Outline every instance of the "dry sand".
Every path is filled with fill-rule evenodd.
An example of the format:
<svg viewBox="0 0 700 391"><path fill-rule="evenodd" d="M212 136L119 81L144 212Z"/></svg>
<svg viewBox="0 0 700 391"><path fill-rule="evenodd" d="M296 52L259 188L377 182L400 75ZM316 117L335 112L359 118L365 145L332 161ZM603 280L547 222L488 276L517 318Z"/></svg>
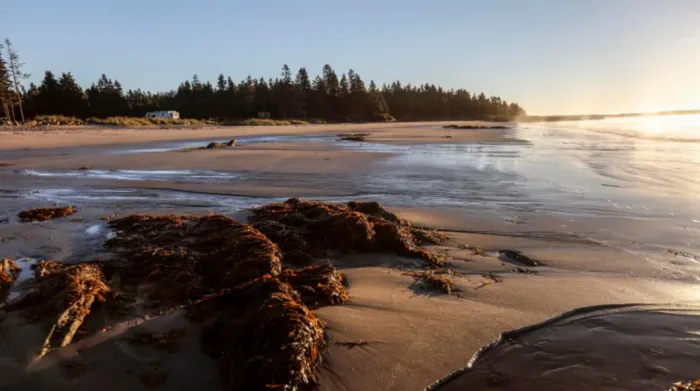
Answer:
<svg viewBox="0 0 700 391"><path fill-rule="evenodd" d="M499 333L542 321L578 307L602 304L639 303L666 303L696 300L695 287L652 265L636 255L581 238L558 234L555 229L561 222L546 216L525 225L507 224L470 211L432 208L393 208L394 212L418 225L446 229L451 239L444 245L431 247L431 251L445 256L451 267L462 275L453 278L460 292L454 296L438 295L418 288L413 278L403 272L416 262L391 255L351 255L331 260L349 278L350 304L318 309L315 314L328 323L326 331L328 343L319 377L322 390L421 390L447 374L465 366L478 349L499 337ZM443 130L436 123L414 124L323 125L299 127L142 130L86 129L63 131L0 133L0 149L9 151L7 161L17 168L43 168L72 169L85 165L102 169L188 169L243 170L269 173L269 181L252 185L192 185L167 182L139 183L139 188L159 188L261 196L329 195L338 190L323 187L323 173L370 171L385 156L380 153L361 153L321 147L312 143L296 143L253 145L232 150L106 155L77 149L65 157L50 148L93 145L98 152L106 145L176 139L225 139L248 134L371 133L369 139L388 143L483 142L502 142L502 132ZM38 332L14 318L0 321L1 385L7 389L149 389L138 377L145 373L164 373L166 389L218 389L215 370L209 359L198 352L196 330L176 315L123 327L122 332L145 327L167 328L174 322L188 330L188 343L177 353L163 353L143 346L135 350L124 343L121 335L85 336L83 348L59 351L43 370L33 370L30 364ZM74 223L70 217L42 223L19 224L14 213L36 203L9 195L3 199L8 222L0 225L0 257L27 256L69 261L84 260L96 255L102 237L85 234L103 215L125 215L137 212L205 213L200 207L162 208L155 199L152 208L86 205L73 217L83 219ZM510 260L499 257L498 250L518 250L544 264L531 269L535 274L521 273ZM22 179L2 171L3 189L35 184L34 180ZM318 175L318 185L308 188L294 188L294 175ZM121 186L113 180L91 182L106 187ZM366 341L365 345L350 348L342 343ZM42 149L41 154L23 153L22 148ZM476 254L465 246L484 249L484 255ZM343 192L351 194L351 186Z"/></svg>

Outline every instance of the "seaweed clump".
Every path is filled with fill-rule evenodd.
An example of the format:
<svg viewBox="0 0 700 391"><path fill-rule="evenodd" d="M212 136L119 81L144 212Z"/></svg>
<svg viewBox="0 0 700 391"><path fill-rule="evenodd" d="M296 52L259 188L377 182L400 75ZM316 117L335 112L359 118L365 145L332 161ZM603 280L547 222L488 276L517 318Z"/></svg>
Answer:
<svg viewBox="0 0 700 391"><path fill-rule="evenodd" d="M696 391L700 390L700 379L697 380L685 383L681 382L674 383L670 389L668 390L671 391Z"/></svg>
<svg viewBox="0 0 700 391"><path fill-rule="evenodd" d="M510 129L510 127L501 125L488 126L472 125L456 125L452 124L454 125L447 125L443 126L443 129L463 129L480 130L503 129Z"/></svg>
<svg viewBox="0 0 700 391"><path fill-rule="evenodd" d="M345 141L353 141L358 142L365 141L366 139L366 135L364 134L351 134L344 136L340 137L339 141L340 140Z"/></svg>
<svg viewBox="0 0 700 391"><path fill-rule="evenodd" d="M449 295L453 294L456 289L453 282L449 277L444 274L440 274L431 270L420 272L409 272L405 274L412 276L416 281L420 283L424 286L431 289L436 289L441 291Z"/></svg>
<svg viewBox="0 0 700 391"><path fill-rule="evenodd" d="M19 274L21 269L14 260L8 258L4 258L0 263L0 302L3 302L9 293L12 286Z"/></svg>
<svg viewBox="0 0 700 391"><path fill-rule="evenodd" d="M105 243L105 247L120 255L120 259L110 264L110 269L128 286L139 287L141 294L146 296L149 305L163 309L185 304L223 289L233 287L264 275L280 276L282 270L281 255L278 247L257 230L226 216L212 215L197 217L167 215L162 216L135 215L110 221L109 226L115 230L116 235ZM163 281L167 284L156 284Z"/></svg>
<svg viewBox="0 0 700 391"><path fill-rule="evenodd" d="M58 348L66 346L71 343L76 333L90 313L95 302L104 302L110 290L105 281L104 276L98 264L86 263L71 265L63 264L51 261L39 261L33 267L36 288L28 293L19 300L8 305L7 310L20 309L25 310L39 318L51 318L55 317L41 350L40 357Z"/></svg>
<svg viewBox="0 0 700 391"><path fill-rule="evenodd" d="M23 222L44 221L67 216L72 215L77 210L72 206L64 206L66 207L45 208L31 209L22 211L18 215L21 221Z"/></svg>
<svg viewBox="0 0 700 391"><path fill-rule="evenodd" d="M420 258L434 266L442 266L443 260L420 247L421 243L429 242L436 243L442 240L435 235L427 235L412 226L408 221L402 220L375 202L361 202L355 201L344 204L300 200L295 197L282 203L270 204L254 209L250 220L253 225L281 247L285 255L285 261L288 254L308 254L309 258L324 256L330 250L372 252L393 252L403 256ZM295 256L294 260L299 260L300 256Z"/></svg>
<svg viewBox="0 0 700 391"><path fill-rule="evenodd" d="M312 266L298 270L282 269L282 254L277 246L257 229L225 216L211 215L201 217L136 215L110 221L110 225L115 231L115 236L104 244L118 256L119 260L111 263L108 272L112 280L118 280L127 297L141 296L139 303L161 311L184 305L190 315L202 325L202 343L205 351L216 359L226 389L310 389L316 384L315 373L321 359L320 350L323 346L323 324L310 311L307 305L341 304L348 300L342 277L331 265Z"/></svg>
<svg viewBox="0 0 700 391"><path fill-rule="evenodd" d="M289 269L283 270L282 279L291 285L301 296L304 302L307 306L316 307L320 305L335 305L347 302L348 296L344 284L344 277L332 265L322 265L310 266L297 270Z"/></svg>
<svg viewBox="0 0 700 391"><path fill-rule="evenodd" d="M357 202L334 204L291 199L283 203L267 205L253 211L252 226L225 216L134 215L108 221L115 235L104 243L114 256L108 263L85 263L70 265L40 260L34 267L35 289L20 299L9 304L8 310L23 309L36 318L55 319L41 351L42 355L70 343L97 302L108 300L102 309L118 315L144 311L157 314L182 307L202 328L201 342L204 350L215 358L226 389L266 389L307 390L316 387L316 370L321 361L320 351L324 346L323 323L308 309L326 305L335 305L348 302L343 275L330 265L309 265L314 258L330 251L392 252L422 259L432 268L442 264L441 260L420 247L420 243L441 240L439 235L424 234L374 202ZM164 348L175 348L185 336L177 333L141 336L135 342L155 344ZM8 260L6 270L10 284L13 279L13 265Z"/></svg>
<svg viewBox="0 0 700 391"><path fill-rule="evenodd" d="M312 389L316 384L315 371L321 360L320 349L324 346L322 322L303 304L300 296L290 285L271 276L264 276L232 289L203 299L191 308L191 313L203 325L202 340L204 351L216 359L226 389L232 390L297 389Z"/></svg>

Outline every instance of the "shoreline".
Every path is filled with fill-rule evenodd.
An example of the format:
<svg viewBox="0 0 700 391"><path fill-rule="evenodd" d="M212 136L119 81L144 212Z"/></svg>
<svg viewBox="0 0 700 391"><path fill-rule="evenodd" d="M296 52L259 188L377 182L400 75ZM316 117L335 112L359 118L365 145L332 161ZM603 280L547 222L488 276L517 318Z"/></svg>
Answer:
<svg viewBox="0 0 700 391"><path fill-rule="evenodd" d="M328 306L313 310L314 315L328 324L324 360L318 374L321 390L419 390L467 364L472 354L504 332L535 324L577 308L596 305L678 302L694 295L695 283L687 278L697 268L690 260L680 267L669 262L681 262L681 257L664 252L658 264L648 261L645 253L628 251L633 242L609 236L606 240L591 239L601 226L626 232L641 231L657 223L619 217L566 217L539 211L519 212L516 221L511 212L467 206L449 208L410 203L416 189L423 186L428 194L442 191L431 182L423 183L413 177L406 183L407 203L388 204L388 210L420 227L445 229L450 241L427 247L432 254L447 259L458 296L437 295L417 289L415 278L406 272L415 270L416 262L390 253L349 253L324 259L347 277L349 302L340 306ZM31 257L67 262L83 261L100 255L99 245L107 233L105 220L141 213L205 216L209 211L245 221L249 206L300 196L344 202L357 197L370 202L374 193L354 193L372 172L378 185L397 179L386 166L391 153L346 150L332 143L298 141L274 142L244 145L228 150L108 154L129 142L137 148L149 148L158 141L182 140L180 132L162 130L150 135L135 128L124 133L82 134L80 139L60 139L68 134L12 135L11 161L16 165L0 169L5 209L0 214L0 257ZM319 134L356 133L369 129L368 144L416 145L443 140L449 144L512 143L504 131L455 130L437 129L434 122L411 127L400 124L382 128L349 126L341 130L331 126L319 130ZM136 376L125 372L150 370L106 345L123 346L121 338L97 333L94 338L115 344L95 344L76 357L85 362L85 374L70 378L74 389L88 390L109 373L122 386L137 390L148 389ZM196 338L178 353L165 354L146 347L131 348L127 351L157 358L169 388L190 387L198 381L217 389L217 380L209 359L201 356L201 367L191 371L178 367L177 361L190 360L199 347ZM27 208L50 206L62 199L79 207L74 216L38 223L17 223L15 214ZM83 177L100 170L166 171L157 180L136 176L133 181ZM16 382L15 387L67 381L60 358L53 369ZM427 179L454 175L449 166L422 166L408 171ZM0 322L0 334L6 339L23 332L11 324ZM33 176L15 172L27 168L76 176ZM188 136L187 140L213 138L218 129ZM385 197L389 200L402 196L394 183ZM513 253L538 261L536 267L526 266ZM288 130L288 135L310 133L304 126ZM208 170L229 175L213 182ZM51 198L54 190L72 190L71 194ZM128 329L149 330L151 320ZM684 269L689 275L679 276L668 265ZM429 161L440 160L443 155L427 155ZM168 327L184 320L161 321ZM255 134L275 134L277 127ZM490 176L473 178L476 185ZM445 140L443 132L452 132L453 138ZM197 333L195 325L180 326ZM76 170L83 165L90 166L90 170ZM180 197L191 191L196 197ZM241 181L238 174L251 176Z"/></svg>
<svg viewBox="0 0 700 391"><path fill-rule="evenodd" d="M246 127L232 126L202 127L194 129L188 128L118 128L94 126L89 128L76 128L49 130L0 130L0 150L12 150L30 147L34 149L43 148L94 146L109 144L119 144L185 140L228 139L245 136L342 133L358 133L369 130L374 130L388 139L397 139L410 142L411 137L421 134L420 129L424 127L439 127L450 124L468 124L488 126L489 122L477 121L447 121L441 122L380 123L358 124L333 124L277 126L250 126ZM488 132L479 131L439 129L433 129L432 135L424 138L430 140L440 140L449 135L457 136L453 141L476 139L493 140L492 137L481 135Z"/></svg>

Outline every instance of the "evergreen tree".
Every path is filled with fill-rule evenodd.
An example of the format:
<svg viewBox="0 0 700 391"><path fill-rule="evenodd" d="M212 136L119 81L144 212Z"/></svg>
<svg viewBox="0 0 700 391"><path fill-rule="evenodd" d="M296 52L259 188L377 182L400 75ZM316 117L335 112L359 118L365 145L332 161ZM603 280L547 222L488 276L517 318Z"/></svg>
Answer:
<svg viewBox="0 0 700 391"><path fill-rule="evenodd" d="M39 114L61 114L60 104L61 96L58 80L56 79L54 74L50 71L46 71L43 79L38 89L38 94L36 98L36 109Z"/></svg>
<svg viewBox="0 0 700 391"><path fill-rule="evenodd" d="M349 77L350 91L350 110L352 114L351 118L356 121L367 121L371 113L369 108L366 88L364 83L359 75L352 69L348 73Z"/></svg>
<svg viewBox="0 0 700 391"><path fill-rule="evenodd" d="M311 93L311 84L308 73L304 67L301 67L297 73L294 85L294 98L297 111L301 113L301 118L306 120L309 107L309 97Z"/></svg>
<svg viewBox="0 0 700 391"><path fill-rule="evenodd" d="M126 115L143 116L146 112L160 110L178 110L183 118L202 118L235 119L255 117L261 112L268 112L275 118L316 118L332 121L375 121L391 119L391 115L400 120L431 120L508 119L526 115L519 105L496 96L487 97L484 93L473 94L464 89L447 90L433 84L403 85L399 80L379 87L372 80L367 88L361 77L353 69L339 78L332 67L326 63L319 75L312 79L305 68L300 68L294 79L288 66L284 64L279 78L269 79L248 77L237 84L229 77L219 74L214 85L208 81L201 81L197 74L181 83L176 90L157 93L146 92L139 89L124 92L120 83L103 75L84 92L71 73L62 73L59 79L50 71L46 72L40 86L31 85L28 91L21 90L18 98L12 75L0 49L0 100L3 116L14 119L15 105L25 101L27 115L31 117L40 114L59 114L82 117L93 116L101 117Z"/></svg>
<svg viewBox="0 0 700 391"><path fill-rule="evenodd" d="M370 84L368 95L369 103L369 109L370 115L369 119L378 121L385 120L391 118L388 106L383 96L382 92L378 90L374 81L372 80Z"/></svg>
<svg viewBox="0 0 700 391"><path fill-rule="evenodd" d="M67 116L84 117L87 111L87 102L86 97L81 87L79 86L70 72L66 73L62 73L61 77L57 83L59 100L58 104L60 113Z"/></svg>
<svg viewBox="0 0 700 391"><path fill-rule="evenodd" d="M96 85L95 83L86 91L90 115L102 118L113 116L123 116L127 114L128 110L128 105L123 93L123 90L120 83L107 78L103 73Z"/></svg>

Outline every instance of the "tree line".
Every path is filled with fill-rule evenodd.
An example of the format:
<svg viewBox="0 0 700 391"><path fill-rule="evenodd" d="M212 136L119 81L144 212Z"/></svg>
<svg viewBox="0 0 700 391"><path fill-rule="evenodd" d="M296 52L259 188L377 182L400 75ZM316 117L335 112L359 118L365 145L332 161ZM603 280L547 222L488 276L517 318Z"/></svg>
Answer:
<svg viewBox="0 0 700 391"><path fill-rule="evenodd" d="M358 73L352 70L339 76L330 65L323 66L320 74L312 79L306 68L300 68L294 76L288 66L284 64L278 77L268 79L248 77L236 82L220 73L214 85L207 81L201 81L197 75L181 83L175 90L154 93L138 89L125 91L120 82L103 75L88 88L82 89L70 72L57 75L47 70L39 86L31 82L26 90L21 82L30 76L21 72L23 64L7 39L7 61L0 53L0 96L4 116L10 120L19 121L39 115L57 114L82 118L92 117L131 116L140 117L151 111L176 110L184 118L230 120L267 116L274 118L317 119L329 121L345 121L428 120L508 119L524 115L525 111L517 103L509 103L499 97L471 93L464 89L446 89L430 84L414 85L395 82L378 86L373 80L367 85Z"/></svg>

